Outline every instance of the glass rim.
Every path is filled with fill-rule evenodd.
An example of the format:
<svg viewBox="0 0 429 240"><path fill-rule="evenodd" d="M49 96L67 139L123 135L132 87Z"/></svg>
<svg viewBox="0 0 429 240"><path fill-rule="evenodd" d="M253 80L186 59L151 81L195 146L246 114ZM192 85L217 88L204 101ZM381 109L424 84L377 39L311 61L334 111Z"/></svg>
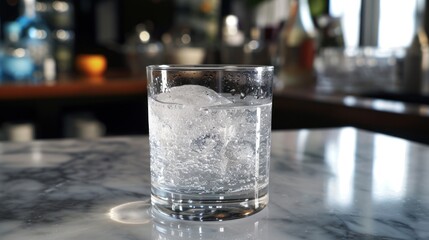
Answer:
<svg viewBox="0 0 429 240"><path fill-rule="evenodd" d="M232 71L230 70L239 71L247 71L251 70L270 71L274 70L274 66L266 65L255 65L233 64L210 64L190 65L170 64L166 64L164 65L150 65L146 66L147 70L167 70L190 71L201 71L205 70L216 71Z"/></svg>

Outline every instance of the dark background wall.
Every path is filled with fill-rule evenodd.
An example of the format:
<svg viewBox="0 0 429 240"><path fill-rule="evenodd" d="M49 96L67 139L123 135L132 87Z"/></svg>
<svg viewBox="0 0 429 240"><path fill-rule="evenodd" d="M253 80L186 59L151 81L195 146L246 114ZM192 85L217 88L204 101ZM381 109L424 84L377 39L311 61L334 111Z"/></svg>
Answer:
<svg viewBox="0 0 429 240"><path fill-rule="evenodd" d="M154 22L156 31L155 35L159 38L161 34L169 29L172 24L174 16L174 0L75 0L68 0L74 7L75 53L97 53L102 52L109 56L114 54L118 49L112 49L111 44L123 44L127 36L131 34L138 23L149 21ZM1 28L0 39L3 39L4 31L4 24L14 20L19 16L20 10L20 0L0 0L0 20ZM114 61L116 58L112 55L109 65L114 66L122 63L122 61Z"/></svg>

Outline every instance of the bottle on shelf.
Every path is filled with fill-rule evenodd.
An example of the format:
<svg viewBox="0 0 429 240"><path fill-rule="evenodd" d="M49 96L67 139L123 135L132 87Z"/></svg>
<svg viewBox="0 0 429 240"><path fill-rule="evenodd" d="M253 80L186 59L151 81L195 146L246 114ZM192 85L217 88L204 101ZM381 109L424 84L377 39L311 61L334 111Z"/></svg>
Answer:
<svg viewBox="0 0 429 240"><path fill-rule="evenodd" d="M330 4L328 0L309 0L310 13L318 33L318 50L322 50L324 48L345 48L341 20L341 18L338 12L335 13L329 10L329 4Z"/></svg>
<svg viewBox="0 0 429 240"><path fill-rule="evenodd" d="M155 40L154 33L154 27L152 22L147 22L145 23L136 24L134 33L127 38L125 48L124 46L124 51L126 55L127 64L133 74L137 76L146 74L145 68L141 67L152 64L164 64L165 59L164 55L165 53L163 44L159 41Z"/></svg>
<svg viewBox="0 0 429 240"><path fill-rule="evenodd" d="M6 39L4 46L4 52L2 64L3 70L3 82L8 83L26 83L33 76L34 68L34 63L25 45L20 40L19 33L20 35L20 27L19 23L15 22L11 22L6 25L5 30Z"/></svg>
<svg viewBox="0 0 429 240"><path fill-rule="evenodd" d="M22 12L17 21L20 25L20 40L27 48L34 63L34 71L30 80L34 83L39 83L45 80L46 73L51 79L52 71L52 44L51 33L44 20L37 15L36 8L36 0L21 0Z"/></svg>
<svg viewBox="0 0 429 240"><path fill-rule="evenodd" d="M310 14L308 0L292 0L289 8L290 10L289 16L280 34L279 53L280 51L279 62L280 66L278 88L280 89L291 86L306 86L313 85L316 80L316 76L313 64L316 52L316 42L317 32L313 24Z"/></svg>
<svg viewBox="0 0 429 240"><path fill-rule="evenodd" d="M3 64L3 46L1 36L1 21L0 23L0 84L2 83L3 75L3 70L2 72Z"/></svg>
<svg viewBox="0 0 429 240"><path fill-rule="evenodd" d="M244 45L243 50L244 54L243 61L244 64L267 65L269 65L271 60L269 55L268 48L264 38L263 37L260 29L256 27L253 27L250 31L250 38Z"/></svg>
<svg viewBox="0 0 429 240"><path fill-rule="evenodd" d="M415 16L415 24L414 35L412 41L410 45L406 50L404 61L403 78L401 83L402 87L402 91L408 94L421 94L425 85L428 85L429 77L429 48L428 37L424 27L425 7L425 3L422 1L417 1L416 5Z"/></svg>
<svg viewBox="0 0 429 240"><path fill-rule="evenodd" d="M53 45L52 48L52 54L55 59L58 74L69 74L73 71L74 61L74 54L75 56L74 47L75 36L74 25L74 0L62 0L58 1L46 0L37 0L37 14L45 21L51 32Z"/></svg>
<svg viewBox="0 0 429 240"><path fill-rule="evenodd" d="M226 64L230 64L243 63L243 46L245 39L244 33L240 30L239 25L239 20L237 16L233 15L227 15L224 20L222 32L221 55L221 63Z"/></svg>

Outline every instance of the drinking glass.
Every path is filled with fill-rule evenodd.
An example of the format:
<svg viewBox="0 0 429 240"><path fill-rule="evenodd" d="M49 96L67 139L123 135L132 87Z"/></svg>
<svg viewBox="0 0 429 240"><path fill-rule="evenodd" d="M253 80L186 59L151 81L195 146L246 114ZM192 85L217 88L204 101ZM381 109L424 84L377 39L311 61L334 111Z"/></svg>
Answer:
<svg viewBox="0 0 429 240"><path fill-rule="evenodd" d="M269 166L270 158L273 66L198 65L194 66L176 65L147 66L150 153L151 163L151 200L154 211L180 219L203 221L219 221L240 218L251 215L263 209L268 203Z"/></svg>

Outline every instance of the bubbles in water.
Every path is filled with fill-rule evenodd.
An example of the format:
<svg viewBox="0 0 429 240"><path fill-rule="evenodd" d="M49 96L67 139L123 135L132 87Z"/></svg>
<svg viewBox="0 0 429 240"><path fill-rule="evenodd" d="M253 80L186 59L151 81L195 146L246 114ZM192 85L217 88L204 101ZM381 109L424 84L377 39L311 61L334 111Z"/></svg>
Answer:
<svg viewBox="0 0 429 240"><path fill-rule="evenodd" d="M226 156L229 160L229 162L237 162L246 163L246 160L250 160L250 159L254 158L255 150L254 142L253 144L249 141L237 139L233 140L235 141L231 141L227 144L226 149Z"/></svg>
<svg viewBox="0 0 429 240"><path fill-rule="evenodd" d="M256 158L261 159L259 163L262 167L269 157L269 150L264 152L264 156L256 156L261 152L255 149L259 146L270 147L265 144L255 142L269 138L270 118L264 119L267 123L260 127L261 116L270 116L271 105L246 105L239 101L240 95L236 96L234 101L229 100L212 90L201 86L191 85L171 88L170 92L157 95L155 99L150 99L149 109L151 152L152 179L160 185L166 188L175 189L181 188L181 191L202 192L236 191L245 189L249 190L254 189L255 180L258 169ZM264 174L262 182L268 182L268 177Z"/></svg>
<svg viewBox="0 0 429 240"><path fill-rule="evenodd" d="M192 150L197 152L202 153L212 150L219 147L220 140L218 135L210 133L209 133L201 135L197 138L192 140L191 146Z"/></svg>

